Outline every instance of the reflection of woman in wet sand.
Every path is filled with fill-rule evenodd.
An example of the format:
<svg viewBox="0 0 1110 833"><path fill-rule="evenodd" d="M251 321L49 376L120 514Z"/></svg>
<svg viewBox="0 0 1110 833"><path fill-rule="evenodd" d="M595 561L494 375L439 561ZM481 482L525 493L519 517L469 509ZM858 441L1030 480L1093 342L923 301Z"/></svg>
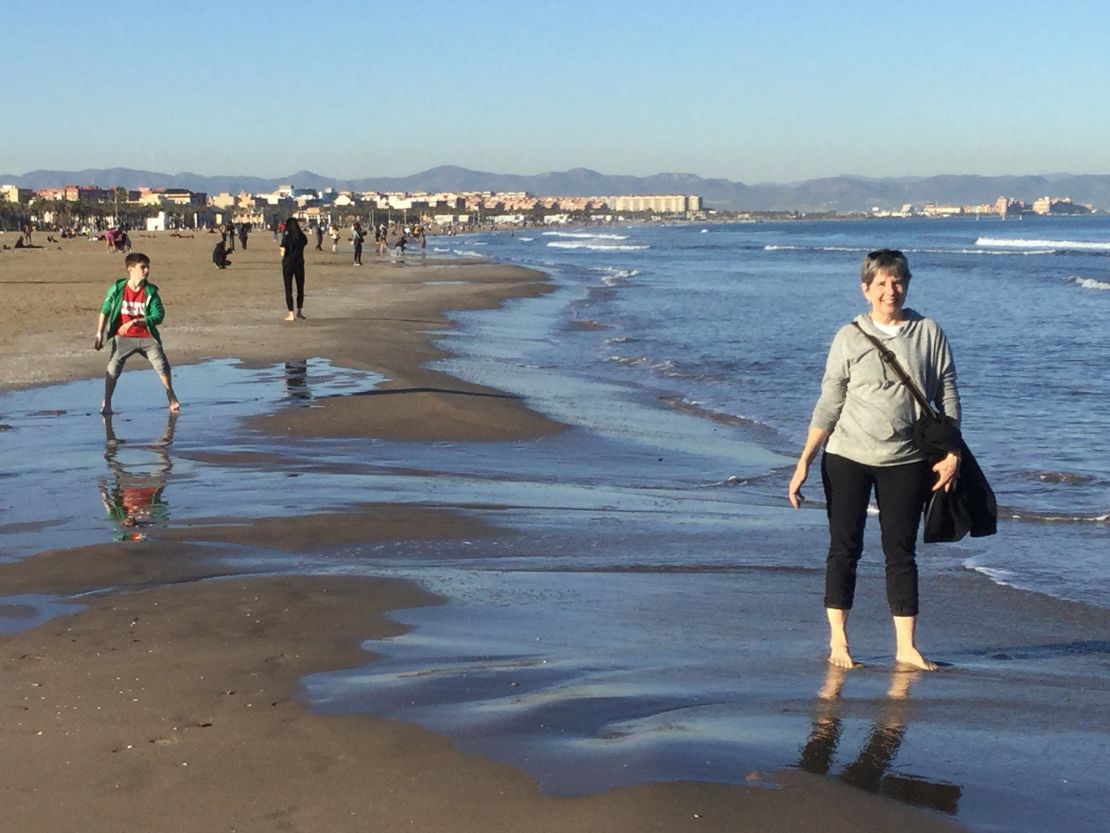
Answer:
<svg viewBox="0 0 1110 833"><path fill-rule="evenodd" d="M312 398L309 388L307 377L308 363L307 359L291 361L285 362L285 382L286 390L289 396L296 399L307 400Z"/></svg>
<svg viewBox="0 0 1110 833"><path fill-rule="evenodd" d="M155 461L146 460L131 469L119 459L120 446L127 442L119 440L115 434L111 414L104 414L105 440L105 458L114 480L101 479L99 483L100 495L107 514L117 525L116 540L144 540L147 534L136 529L164 522L168 519L168 505L164 497L167 478L173 466L168 449L172 444L178 413L169 412L167 424L161 439L150 445L136 446L155 455Z"/></svg>
<svg viewBox="0 0 1110 833"><path fill-rule="evenodd" d="M886 700L855 760L843 768L838 777L842 781L869 792L882 794L915 806L925 806L948 813L955 814L962 791L960 786L910 775L889 773L891 765L903 742L908 723L910 689L922 673L917 669L896 671L892 674ZM840 713L840 694L847 676L847 669L830 664L823 687L819 692L810 736L801 752L798 766L809 773L827 775L831 770L843 729Z"/></svg>

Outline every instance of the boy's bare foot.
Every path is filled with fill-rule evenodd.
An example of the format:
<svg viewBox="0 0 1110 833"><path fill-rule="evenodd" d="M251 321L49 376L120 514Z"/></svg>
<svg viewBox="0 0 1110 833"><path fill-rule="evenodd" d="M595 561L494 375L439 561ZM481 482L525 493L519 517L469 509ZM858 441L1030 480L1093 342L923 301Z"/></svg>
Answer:
<svg viewBox="0 0 1110 833"><path fill-rule="evenodd" d="M179 413L181 409L181 403L175 399L170 401L168 406L171 413Z"/></svg>
<svg viewBox="0 0 1110 833"><path fill-rule="evenodd" d="M102 415L111 415L113 412L110 404L102 403L99 413Z"/></svg>
<svg viewBox="0 0 1110 833"><path fill-rule="evenodd" d="M928 660L915 648L900 650L896 655L896 665L927 671L934 671L938 669L938 665Z"/></svg>
<svg viewBox="0 0 1110 833"><path fill-rule="evenodd" d="M286 321L294 321L295 317L294 313L291 311L289 312L288 312L284 319Z"/></svg>

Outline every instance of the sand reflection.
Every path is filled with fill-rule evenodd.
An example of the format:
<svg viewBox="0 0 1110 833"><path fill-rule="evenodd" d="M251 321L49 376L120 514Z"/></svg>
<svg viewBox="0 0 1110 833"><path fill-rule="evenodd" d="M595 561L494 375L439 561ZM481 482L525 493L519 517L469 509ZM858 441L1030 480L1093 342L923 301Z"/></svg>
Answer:
<svg viewBox="0 0 1110 833"><path fill-rule="evenodd" d="M105 441L105 458L110 473L99 481L99 492L108 517L115 527L115 541L142 540L147 536L142 528L165 523L169 520L169 506L164 494L168 476L174 465L168 450L172 444L178 413L168 412L166 427L161 437L152 443L131 445L128 440L121 440L116 435L111 414L104 415Z"/></svg>
<svg viewBox="0 0 1110 833"><path fill-rule="evenodd" d="M889 771L903 741L909 721L910 691L923 672L915 670L897 670L892 673L887 695L855 759L844 767L836 777L848 784L870 792L884 795L915 806L923 806L955 815L962 790L961 786ZM811 731L799 759L799 768L815 774L826 775L831 772L844 729L841 713L841 693L849 670L829 665L826 677L817 697Z"/></svg>

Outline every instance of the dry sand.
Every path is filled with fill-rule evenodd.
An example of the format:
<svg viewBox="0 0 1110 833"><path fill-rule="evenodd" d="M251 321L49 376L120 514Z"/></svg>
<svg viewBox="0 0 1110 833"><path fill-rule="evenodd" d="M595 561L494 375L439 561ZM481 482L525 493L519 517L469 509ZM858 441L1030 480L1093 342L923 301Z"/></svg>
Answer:
<svg viewBox="0 0 1110 833"><path fill-rule="evenodd" d="M952 822L826 779L795 772L753 775L748 787L693 784L648 785L576 799L544 797L526 776L508 767L458 752L444 737L380 718L312 716L295 698L299 679L313 671L349 667L367 659L359 641L397 631L382 613L435 600L408 583L374 579L227 576L196 542L245 542L294 552L311 543L394 539L482 535L482 524L432 510L369 505L341 514L217 527L168 529L145 541L49 551L0 567L5 594L64 594L113 588L82 598L87 607L26 632L0 637L0 771L4 828L23 833L74 831L422 831L956 830ZM139 233L133 243L153 259L151 274L168 306L163 338L174 364L227 355L262 365L315 355L387 375L386 393L331 400L323 408L259 417L254 424L272 433L377 436L403 440L529 438L562 428L512 398L420 367L439 354L428 339L445 325L443 310L494 306L506 298L545 291L543 276L521 269L480 263L380 262L370 253L361 269L349 265L349 253L308 252L307 321L286 324L276 247L268 234L256 234L225 273L210 265L211 234L187 239ZM5 308L0 340L0 379L10 388L102 374L105 355L91 350L98 304L109 281L122 274L122 256L106 255L98 243L65 241L39 250L0 252Z"/></svg>

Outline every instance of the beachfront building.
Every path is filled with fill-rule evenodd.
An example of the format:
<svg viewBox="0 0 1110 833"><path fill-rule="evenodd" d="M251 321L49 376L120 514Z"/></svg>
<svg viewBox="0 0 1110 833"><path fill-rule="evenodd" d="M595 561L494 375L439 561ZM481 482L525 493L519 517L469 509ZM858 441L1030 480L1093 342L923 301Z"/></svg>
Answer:
<svg viewBox="0 0 1110 833"><path fill-rule="evenodd" d="M701 210L701 198L696 195L673 195L632 195L614 196L605 198L607 205L616 212L650 212L660 214L684 214Z"/></svg>
<svg viewBox="0 0 1110 833"><path fill-rule="evenodd" d="M228 192L224 192L210 197L209 204L213 207L221 209L225 209L233 207L236 203L236 198Z"/></svg>
<svg viewBox="0 0 1110 833"><path fill-rule="evenodd" d="M995 211L1000 217L1005 218L1008 216L1019 216L1027 210L1026 204L1020 200L1011 198L1004 196L1000 196L995 203Z"/></svg>
<svg viewBox="0 0 1110 833"><path fill-rule="evenodd" d="M21 188L15 185L8 184L0 186L0 200L11 203L20 204L29 202L34 195L34 193L31 189Z"/></svg>
<svg viewBox="0 0 1110 833"><path fill-rule="evenodd" d="M949 217L962 215L964 211L963 207L955 205L940 205L932 203L926 203L922 210L922 214L927 217Z"/></svg>
<svg viewBox="0 0 1110 833"><path fill-rule="evenodd" d="M1092 212L1091 207L1073 203L1070 197L1060 197L1044 196L1033 202L1032 209L1034 213L1042 215L1081 214L1088 214Z"/></svg>

